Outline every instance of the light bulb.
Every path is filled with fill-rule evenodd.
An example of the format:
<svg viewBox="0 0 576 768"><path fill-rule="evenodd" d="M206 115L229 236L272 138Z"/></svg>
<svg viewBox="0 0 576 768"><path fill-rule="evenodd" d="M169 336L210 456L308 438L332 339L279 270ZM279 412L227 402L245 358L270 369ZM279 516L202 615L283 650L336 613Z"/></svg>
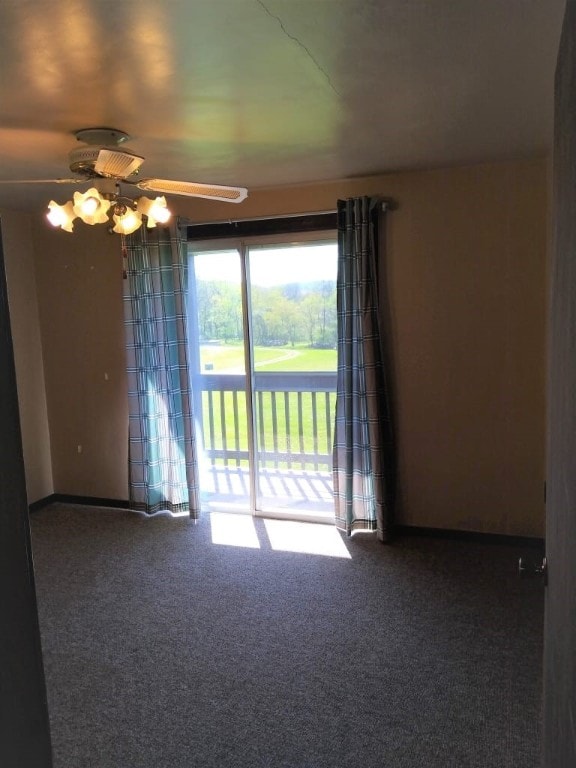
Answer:
<svg viewBox="0 0 576 768"><path fill-rule="evenodd" d="M155 219L158 222L162 224L166 223L170 219L171 214L166 205L166 201L164 197L159 197L154 200L148 215Z"/></svg>
<svg viewBox="0 0 576 768"><path fill-rule="evenodd" d="M82 201L81 206L82 212L86 215L90 216L94 214L98 208L99 204L99 200L94 197L88 197Z"/></svg>
<svg viewBox="0 0 576 768"><path fill-rule="evenodd" d="M137 210L142 214L147 215L147 227L151 228L155 227L157 222L163 224L169 220L171 214L167 206L165 196L159 196L153 200L142 196L137 202Z"/></svg>

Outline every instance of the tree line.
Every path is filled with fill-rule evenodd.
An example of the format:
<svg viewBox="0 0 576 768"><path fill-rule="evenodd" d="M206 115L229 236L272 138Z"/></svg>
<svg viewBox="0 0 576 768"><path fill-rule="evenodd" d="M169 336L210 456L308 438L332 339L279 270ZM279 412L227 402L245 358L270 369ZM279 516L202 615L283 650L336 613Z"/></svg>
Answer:
<svg viewBox="0 0 576 768"><path fill-rule="evenodd" d="M336 287L335 281L318 281L307 283L291 283L279 286L266 287L253 285L250 292L251 313L254 344L260 346L294 345L300 343L316 348L335 348L337 339ZM225 343L243 340L242 302L238 286L224 281L208 281L202 280L195 283L195 298L197 310L199 342L219 340Z"/></svg>

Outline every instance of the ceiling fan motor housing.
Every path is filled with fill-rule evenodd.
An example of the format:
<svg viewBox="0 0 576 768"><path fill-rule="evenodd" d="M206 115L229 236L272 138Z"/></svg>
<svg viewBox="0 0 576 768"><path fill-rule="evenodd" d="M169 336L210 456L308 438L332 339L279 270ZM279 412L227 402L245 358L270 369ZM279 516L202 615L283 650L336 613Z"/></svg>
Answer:
<svg viewBox="0 0 576 768"><path fill-rule="evenodd" d="M75 137L85 145L68 153L70 171L88 176L101 176L119 179L123 178L135 172L143 160L129 151L118 149L119 145L130 138L129 134L114 128L102 127L95 127L75 131Z"/></svg>
<svg viewBox="0 0 576 768"><path fill-rule="evenodd" d="M108 146L86 146L73 150L69 154L69 167L72 172L92 176L100 176L118 179L124 179L136 173L144 159L130 151Z"/></svg>

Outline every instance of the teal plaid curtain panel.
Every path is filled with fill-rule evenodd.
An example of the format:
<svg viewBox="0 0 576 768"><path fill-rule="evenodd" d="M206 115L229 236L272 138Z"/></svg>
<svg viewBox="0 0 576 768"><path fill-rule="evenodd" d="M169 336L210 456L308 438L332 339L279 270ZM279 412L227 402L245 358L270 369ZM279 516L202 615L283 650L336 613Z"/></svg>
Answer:
<svg viewBox="0 0 576 768"><path fill-rule="evenodd" d="M130 502L135 509L151 514L159 511L188 512L192 518L199 515L199 492L194 430L193 404L189 381L186 309L187 271L187 243L177 229L157 228L149 230L143 227L126 239L126 278L124 282L124 297L129 405L129 480Z"/></svg>
<svg viewBox="0 0 576 768"><path fill-rule="evenodd" d="M338 272L337 281L338 351L337 391L333 459L333 470L336 526L350 534L358 530L376 530L379 540L388 541L392 534L395 490L395 454L388 383L385 361L383 308L379 288L379 219L384 216L380 201L366 197L338 201Z"/></svg>

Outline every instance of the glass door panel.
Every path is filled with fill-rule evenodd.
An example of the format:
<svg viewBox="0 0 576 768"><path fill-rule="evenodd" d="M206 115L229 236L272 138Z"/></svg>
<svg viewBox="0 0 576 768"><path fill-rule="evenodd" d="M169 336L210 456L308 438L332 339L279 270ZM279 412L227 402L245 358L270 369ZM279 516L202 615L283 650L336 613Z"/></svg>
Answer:
<svg viewBox="0 0 576 768"><path fill-rule="evenodd" d="M334 510L332 483L332 446L336 380L336 288L337 248L335 243L315 244L302 245L289 244L248 248L248 261L250 320L253 368L252 379L254 410L254 441L255 507L258 512L290 517L332 518Z"/></svg>
<svg viewBox="0 0 576 768"><path fill-rule="evenodd" d="M196 437L199 455L201 500L203 508L247 512L252 511L250 471L250 413L247 398L246 355L244 325L241 256L237 249L217 251L193 252L189 261L189 285L188 320L192 386L195 405Z"/></svg>

